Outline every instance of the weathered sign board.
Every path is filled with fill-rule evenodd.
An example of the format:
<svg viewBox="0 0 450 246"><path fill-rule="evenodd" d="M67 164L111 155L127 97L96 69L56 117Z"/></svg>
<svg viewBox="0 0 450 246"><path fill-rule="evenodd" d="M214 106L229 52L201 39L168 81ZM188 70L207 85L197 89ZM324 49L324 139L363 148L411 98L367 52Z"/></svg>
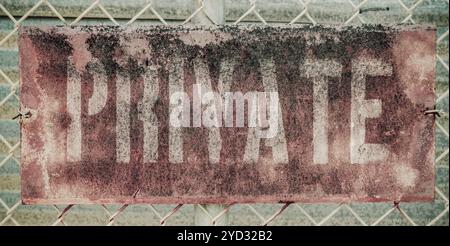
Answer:
<svg viewBox="0 0 450 246"><path fill-rule="evenodd" d="M21 27L19 41L20 56L21 124L21 163L22 201L27 204L110 203L209 203L260 202L431 201L434 196L434 116L424 112L434 108L435 60L435 30L429 27L417 26L387 26L336 27L326 26L281 27L128 27L82 26L78 27Z"/></svg>

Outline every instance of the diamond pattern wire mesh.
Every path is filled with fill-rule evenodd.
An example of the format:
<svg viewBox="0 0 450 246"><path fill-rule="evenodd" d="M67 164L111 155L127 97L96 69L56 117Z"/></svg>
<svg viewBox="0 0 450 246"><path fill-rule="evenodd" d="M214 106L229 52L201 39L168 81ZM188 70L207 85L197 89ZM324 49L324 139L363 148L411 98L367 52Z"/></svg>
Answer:
<svg viewBox="0 0 450 246"><path fill-rule="evenodd" d="M438 28L437 49L437 80L444 81L437 85L436 107L445 115L436 121L437 130L436 137L438 142L444 142L443 146L437 148L436 163L437 183L444 183L443 188L436 184L436 198L434 203L402 204L395 202L388 204L302 204L296 203L274 204L225 204L223 211L213 215L202 205L132 205L124 204L120 206L108 205L80 205L70 204L66 206L21 206L19 191L15 190L18 182L19 149L18 134L18 122L12 121L10 112L18 109L18 81L0 66L0 100L0 225L15 225L30 224L26 221L32 220L34 224L59 225L82 224L141 224L166 225L169 221L175 224L192 224L193 206L210 219L212 226L223 216L228 215L230 224L243 225L268 225L277 224L322 225L337 224L374 225L387 224L432 225L448 225L449 204L448 197L448 157L449 153L448 138L448 99L449 95L448 76L448 40L449 30L448 25ZM13 23L13 29L0 35L0 52L8 52L16 41L17 29L39 8L46 7L63 25L77 25L87 17L91 11L99 11L112 25L133 25L146 13L150 12L162 25L168 25L168 21L161 16L158 9L152 1L145 1L139 11L127 19L116 20L109 12L102 1L94 0L86 5L83 12L75 18L64 17L53 4L58 0L39 0L21 16L15 16L0 2L0 12L5 16L0 22L0 26L4 26L7 21ZM365 6L377 4L375 0L348 0L339 2L348 4L350 11L341 23L348 24L375 23L384 23L380 17L368 21L363 14ZM398 23L416 23L414 16L415 11L425 5L434 5L439 0L418 0L414 1L398 0L396 2L405 15ZM268 24L259 8L260 1L250 0L238 18L229 22L236 25L245 24L250 15L264 26ZM297 0L298 15L288 21L280 21L280 23L292 25L301 21L315 25L320 23L309 10L313 0ZM205 2L211 0L198 0L193 12L183 21L175 24L189 24L200 13L206 16L213 24L217 24L205 9ZM414 219L419 215L426 214L426 219ZM7 185L9 179L18 181L13 185ZM448 0L440 0L446 4L448 20ZM6 127L5 124L13 122L14 127ZM379 10L385 7L371 7L372 10ZM0 65L4 62L5 56L1 55ZM50 219L40 214L51 214ZM278 1L272 4L283 4ZM69 217L76 212L76 216ZM17 171L7 171L12 169Z"/></svg>

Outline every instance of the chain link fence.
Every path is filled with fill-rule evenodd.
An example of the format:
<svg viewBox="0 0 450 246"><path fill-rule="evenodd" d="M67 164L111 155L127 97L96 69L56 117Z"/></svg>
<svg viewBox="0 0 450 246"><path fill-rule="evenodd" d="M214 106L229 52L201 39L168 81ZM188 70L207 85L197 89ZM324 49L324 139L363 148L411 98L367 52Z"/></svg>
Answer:
<svg viewBox="0 0 450 246"><path fill-rule="evenodd" d="M448 0L289 0L285 1L279 0L194 0L154 1L140 0L129 1L107 0L81 0L77 1L61 0L0 0L0 225L192 225L196 224L269 225L449 225L449 187L448 160L449 156L448 133L449 126L448 33ZM17 30L22 25L90 25L94 24L115 25L133 25L150 24L173 25L207 24L230 24L234 25L259 24L263 25L332 24L360 25L365 23L388 24L410 23L435 25L437 29L436 73L436 108L444 113L436 121L436 195L434 203L400 203L304 204L296 203L288 204L230 204L217 206L184 204L160 205L82 205L70 204L65 206L47 205L26 206L21 204L19 167L20 153L20 130L18 121L12 119L19 109Z"/></svg>

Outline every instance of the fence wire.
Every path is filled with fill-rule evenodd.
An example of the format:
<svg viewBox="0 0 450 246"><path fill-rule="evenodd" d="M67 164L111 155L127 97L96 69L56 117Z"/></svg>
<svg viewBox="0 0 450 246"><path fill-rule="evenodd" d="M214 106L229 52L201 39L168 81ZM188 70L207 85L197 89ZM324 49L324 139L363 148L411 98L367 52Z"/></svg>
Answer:
<svg viewBox="0 0 450 246"><path fill-rule="evenodd" d="M142 23L158 23L164 25L190 25L201 15L206 18L213 24L219 24L210 11L217 0L181 1L173 1L172 10L164 10L160 5L168 6L155 1L134 1L132 7L113 8L108 5L120 5L120 1L80 1L75 7L84 9L77 17L69 9L72 5L65 0L9 1L0 2L0 225L27 225L31 224L50 225L102 224L107 225L145 224L143 225L193 224L193 213L203 213L212 226L225 216L229 216L229 225L342 225L346 224L359 225L448 225L449 206L448 195L448 160L449 152L448 137L448 99L449 95L448 70L448 0L386 0L382 1L368 0L349 0L317 1L301 0L283 1L255 0L234 2L222 0L217 1L235 6L225 14L227 24L241 25L257 22L263 25L272 24L291 25L308 23L312 25L328 23L359 25L365 23L429 23L438 22L437 53L436 51L437 85L436 106L444 115L436 120L436 197L434 203L415 203L339 204L304 204L296 203L274 204L224 204L220 212L213 213L203 205L176 204L172 205L81 205L71 204L64 206L25 206L20 203L20 178L18 174L20 154L19 125L12 117L19 110L19 101L17 57L17 30L21 25L58 24L70 25L87 24L95 24L130 25ZM323 10L317 9L320 4L328 4L344 11L337 17L324 18ZM442 16L437 18L420 17L418 22L414 14L422 9L429 10L440 9ZM279 15L288 5L297 7L289 9L289 13L296 12L296 14ZM388 6L397 6L397 11L391 15ZM188 11L192 11L184 20L179 17ZM271 8L277 9L274 13L267 12ZM164 15L172 12L166 19Z"/></svg>

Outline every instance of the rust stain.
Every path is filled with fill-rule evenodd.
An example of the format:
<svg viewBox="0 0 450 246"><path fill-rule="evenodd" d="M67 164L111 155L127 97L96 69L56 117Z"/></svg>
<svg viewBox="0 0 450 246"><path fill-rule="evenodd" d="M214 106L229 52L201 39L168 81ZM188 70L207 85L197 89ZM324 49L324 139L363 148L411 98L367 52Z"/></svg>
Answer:
<svg viewBox="0 0 450 246"><path fill-rule="evenodd" d="M122 203L200 203L265 202L432 201L434 197L434 115L424 115L424 111L434 107L435 57L435 28L421 26L303 27L131 27L82 26L78 27L21 27L19 39L20 65L21 109L32 111L32 117L23 120L21 126L21 165L22 201L26 204ZM195 126L196 117L194 99L198 84L215 93L232 92L250 93L273 92L278 96L279 116L269 127L254 128L246 121L251 117L248 104L244 104L244 125L225 127L225 120L221 118L219 127L207 127L201 117L199 126ZM189 100L188 124L178 127L172 126L171 117L175 101L170 101L174 91L184 92ZM271 128L277 125L276 136L261 138L253 132ZM200 105L200 116L207 106Z"/></svg>

